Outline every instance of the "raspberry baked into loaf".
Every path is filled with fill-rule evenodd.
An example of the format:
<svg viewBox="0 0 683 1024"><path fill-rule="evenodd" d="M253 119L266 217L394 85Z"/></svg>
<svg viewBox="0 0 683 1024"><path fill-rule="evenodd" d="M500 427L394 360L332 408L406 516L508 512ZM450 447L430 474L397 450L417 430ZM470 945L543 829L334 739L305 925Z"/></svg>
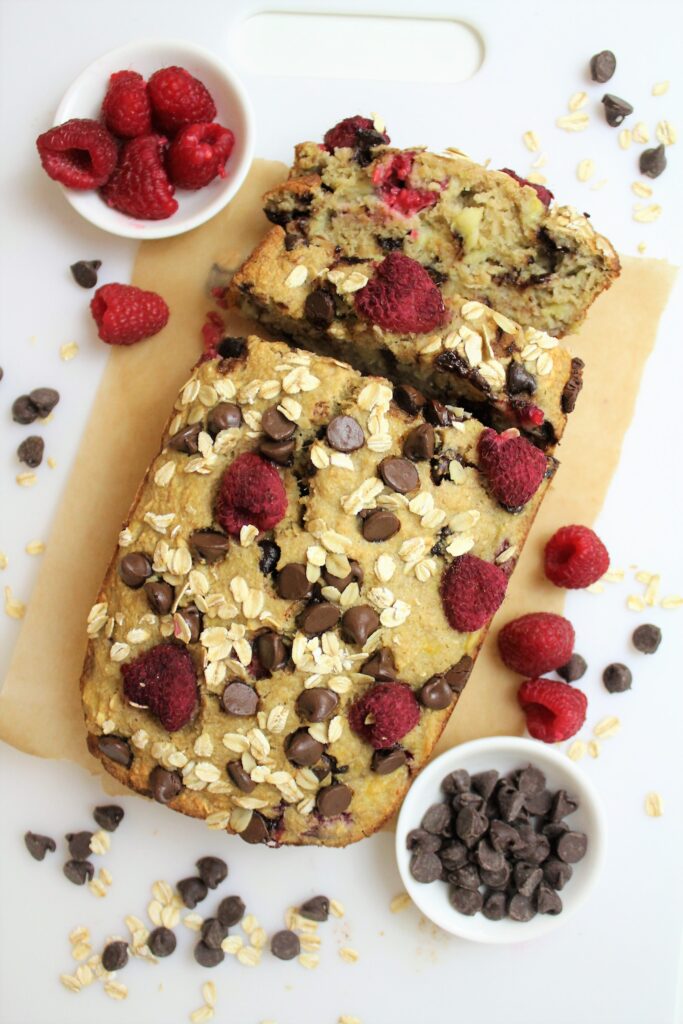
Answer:
<svg viewBox="0 0 683 1024"><path fill-rule="evenodd" d="M425 764L455 705L557 463L513 429L499 435L462 410L424 399L415 389L360 375L340 362L255 338L223 340L214 356L199 364L180 393L160 449L138 493L88 624L89 645L81 683L89 749L119 781L215 828L239 833L248 843L345 845L376 831L397 807L412 777Z"/></svg>

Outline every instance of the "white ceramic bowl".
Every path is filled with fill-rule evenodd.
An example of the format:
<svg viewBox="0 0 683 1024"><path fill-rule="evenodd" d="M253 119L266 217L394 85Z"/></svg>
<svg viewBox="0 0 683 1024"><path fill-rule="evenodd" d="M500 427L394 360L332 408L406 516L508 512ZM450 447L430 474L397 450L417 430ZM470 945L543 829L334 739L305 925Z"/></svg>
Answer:
<svg viewBox="0 0 683 1024"><path fill-rule="evenodd" d="M466 743L451 749L432 761L413 782L400 811L396 833L396 853L399 871L405 888L418 908L432 921L446 931L469 940L488 943L512 943L537 938L563 925L586 899L600 872L605 856L605 815L595 790L572 761L538 741L515 737L496 736ZM448 898L448 885L441 881L426 884L416 882L409 870L411 853L406 847L406 836L411 829L418 827L425 811L442 797L440 785L443 778L456 769L463 768L472 773L495 768L503 775L531 762L545 773L548 786L553 790L564 789L579 801L579 808L567 819L570 826L588 835L588 848L585 857L573 867L573 875L560 894L564 910L556 916L538 914L526 924L506 919L491 922L480 913L471 917L460 914L451 905Z"/></svg>
<svg viewBox="0 0 683 1024"><path fill-rule="evenodd" d="M205 222L225 206L242 184L251 163L254 145L254 119L249 100L238 78L209 51L190 43L172 40L140 40L108 52L85 69L67 90L56 111L54 124L60 124L73 117L98 118L111 73L124 69L136 70L146 78L160 68L172 65L182 66L206 85L216 104L218 122L232 130L235 136L234 148L226 164L226 177L216 179L203 189L192 191L177 189L175 195L180 208L167 220L138 220L108 207L97 191L78 191L61 186L68 201L77 212L99 228L116 235L139 239L157 239L181 234Z"/></svg>

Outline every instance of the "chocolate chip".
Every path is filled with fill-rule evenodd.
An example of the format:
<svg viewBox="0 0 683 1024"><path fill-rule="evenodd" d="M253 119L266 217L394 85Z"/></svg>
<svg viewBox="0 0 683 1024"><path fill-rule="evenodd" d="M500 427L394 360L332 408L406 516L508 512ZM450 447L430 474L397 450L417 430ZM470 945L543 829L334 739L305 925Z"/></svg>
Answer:
<svg viewBox="0 0 683 1024"><path fill-rule="evenodd" d="M554 915L560 914L563 908L562 901L558 894L545 882L541 882L536 893L536 908L538 913Z"/></svg>
<svg viewBox="0 0 683 1024"><path fill-rule="evenodd" d="M147 945L154 956L161 958L171 955L176 950L177 941L173 931L164 926L160 926L152 930L147 939Z"/></svg>
<svg viewBox="0 0 683 1024"><path fill-rule="evenodd" d="M47 836L33 833L29 831L24 835L24 840L27 850L34 859L40 861L44 859L46 852L55 852L56 848L55 840Z"/></svg>
<svg viewBox="0 0 683 1024"><path fill-rule="evenodd" d="M522 923L530 920L535 916L536 911L530 899L518 893L511 898L508 909L508 915L511 920Z"/></svg>
<svg viewBox="0 0 683 1024"><path fill-rule="evenodd" d="M104 735L97 738L97 743L98 749L102 754L114 762L123 766L129 768L133 760L133 755L131 750L127 741L119 737L111 735Z"/></svg>
<svg viewBox="0 0 683 1024"><path fill-rule="evenodd" d="M339 704L339 699L335 691L322 687L314 687L302 691L296 702L296 712L302 720L310 722L323 722L333 715Z"/></svg>
<svg viewBox="0 0 683 1024"><path fill-rule="evenodd" d="M357 450L363 446L365 439L362 427L354 418L346 415L338 415L331 420L327 426L326 435L329 445L337 451L348 453Z"/></svg>
<svg viewBox="0 0 683 1024"><path fill-rule="evenodd" d="M485 898L482 909L483 915L488 919L494 921L502 920L506 914L506 898L504 893L500 892L492 892Z"/></svg>
<svg viewBox="0 0 683 1024"><path fill-rule="evenodd" d="M318 761L324 749L324 745L313 738L304 727L295 731L288 736L284 745L285 754L290 762L300 767L309 767Z"/></svg>
<svg viewBox="0 0 683 1024"><path fill-rule="evenodd" d="M207 417L207 432L213 437L224 430L241 427L242 419L242 413L240 407L234 403L226 402L221 402L212 408Z"/></svg>
<svg viewBox="0 0 683 1024"><path fill-rule="evenodd" d="M460 660L445 673L445 678L451 688L456 694L460 694L464 688L470 676L474 663L472 657L468 655L464 655Z"/></svg>
<svg viewBox="0 0 683 1024"><path fill-rule="evenodd" d="M249 774L239 760L228 763L226 767L227 774L235 786L241 791L245 793L253 792L257 784L251 778Z"/></svg>
<svg viewBox="0 0 683 1024"><path fill-rule="evenodd" d="M542 866L544 878L553 889L562 890L573 874L573 869L570 864L563 861L556 857L549 857Z"/></svg>
<svg viewBox="0 0 683 1024"><path fill-rule="evenodd" d="M259 443L259 453L266 458L279 465L286 466L290 464L296 447L296 443L294 439L285 441L274 441L266 439L262 439Z"/></svg>
<svg viewBox="0 0 683 1024"><path fill-rule="evenodd" d="M424 415L426 420L431 424L435 426L449 426L451 421L451 416L445 405L436 399L429 399L424 408Z"/></svg>
<svg viewBox="0 0 683 1024"><path fill-rule="evenodd" d="M312 604L305 608L299 617L298 622L299 627L306 636L311 637L319 635L336 626L340 616L340 611L338 607L328 602L321 602L316 604Z"/></svg>
<svg viewBox="0 0 683 1024"><path fill-rule="evenodd" d="M429 423L424 423L410 431L403 441L402 451L405 456L414 462L428 460L433 457L435 448L435 436L433 427Z"/></svg>
<svg viewBox="0 0 683 1024"><path fill-rule="evenodd" d="M161 581L148 581L144 586L148 604L151 610L156 614L162 616L168 614L172 608L175 597L175 592L173 587L168 583Z"/></svg>
<svg viewBox="0 0 683 1024"><path fill-rule="evenodd" d="M651 654L656 652L661 642L662 634L660 628L652 624L643 624L636 628L632 636L632 641L637 650L646 654Z"/></svg>
<svg viewBox="0 0 683 1024"><path fill-rule="evenodd" d="M526 797L535 795L543 791L546 785L546 779L544 773L533 765L529 764L517 773L516 780L517 789Z"/></svg>
<svg viewBox="0 0 683 1024"><path fill-rule="evenodd" d="M217 916L220 922L227 927L231 927L237 924L243 918L246 908L242 899L238 896L233 895L225 898L220 902L217 912Z"/></svg>
<svg viewBox="0 0 683 1024"><path fill-rule="evenodd" d="M200 530L192 533L189 538L189 545L194 553L209 564L217 562L223 559L227 553L230 545L229 539L226 535L214 530Z"/></svg>
<svg viewBox="0 0 683 1024"><path fill-rule="evenodd" d="M524 803L524 795L508 783L504 781L497 789L496 796L501 818L506 822L510 822L517 818L523 807Z"/></svg>
<svg viewBox="0 0 683 1024"><path fill-rule="evenodd" d="M556 671L566 682L571 683L583 677L587 669L587 664L585 660L581 655L574 653L566 664L558 668Z"/></svg>
<svg viewBox="0 0 683 1024"><path fill-rule="evenodd" d="M410 859L410 871L413 877L418 883L428 884L441 878L443 871L441 862L436 853L429 852L419 847Z"/></svg>
<svg viewBox="0 0 683 1024"><path fill-rule="evenodd" d="M117 805L101 805L96 807L93 812L93 817L96 823L104 830L110 832L115 832L124 817L124 809Z"/></svg>
<svg viewBox="0 0 683 1024"><path fill-rule="evenodd" d="M12 406L12 417L14 421L20 424L25 425L32 423L38 416L38 411L30 399L28 395L22 395L15 400Z"/></svg>
<svg viewBox="0 0 683 1024"><path fill-rule="evenodd" d="M511 865L506 861L501 869L493 871L482 868L480 874L482 883L488 887L497 891L507 889L511 875Z"/></svg>
<svg viewBox="0 0 683 1024"><path fill-rule="evenodd" d="M633 106L629 103L621 98L613 94L605 94L602 98L606 120L609 125L613 127L619 126L627 116L633 113Z"/></svg>
<svg viewBox="0 0 683 1024"><path fill-rule="evenodd" d="M263 815L256 811L254 811L247 827L239 835L241 839L249 844L254 845L267 842L269 835L269 831L267 822Z"/></svg>
<svg viewBox="0 0 683 1024"><path fill-rule="evenodd" d="M77 885L83 885L88 881L92 880L94 873L94 866L90 860L79 860L73 859L67 861L64 865L63 872L68 880Z"/></svg>
<svg viewBox="0 0 683 1024"><path fill-rule="evenodd" d="M621 693L631 688L632 680L632 674L628 667L621 663L612 663L605 668L602 677L605 688L611 693Z"/></svg>
<svg viewBox="0 0 683 1024"><path fill-rule="evenodd" d="M39 417L46 418L58 403L60 399L60 395L58 391L54 389L46 387L42 387L32 390L28 397L37 411Z"/></svg>
<svg viewBox="0 0 683 1024"><path fill-rule="evenodd" d="M227 336L220 341L217 350L218 354L225 360L242 358L245 353L247 345L247 338L238 336Z"/></svg>
<svg viewBox="0 0 683 1024"><path fill-rule="evenodd" d="M585 364L579 357L573 357L571 363L570 376L564 387L561 398L561 405L562 411L566 414L572 413L575 407L578 396L582 390L583 382L583 371Z"/></svg>
<svg viewBox="0 0 683 1024"><path fill-rule="evenodd" d="M289 563L279 571L277 579L277 591L279 596L286 600L305 600L311 595L312 585L308 580L306 573L307 568L305 564L299 563Z"/></svg>
<svg viewBox="0 0 683 1024"><path fill-rule="evenodd" d="M274 441L280 441L287 440L295 434L297 425L287 418L284 414L280 412L276 406L271 406L263 412L261 420L261 428L268 437Z"/></svg>
<svg viewBox="0 0 683 1024"><path fill-rule="evenodd" d="M341 594L351 582L356 581L360 587L364 578L364 573L362 568L356 560L349 559L350 570L345 577L339 577L334 575L325 567L323 568L322 575L326 585L335 587Z"/></svg>
<svg viewBox="0 0 683 1024"><path fill-rule="evenodd" d="M182 788L182 779L179 773L175 771L169 771L157 765L150 774L149 781L153 799L158 802L163 804L167 804L175 798L180 792Z"/></svg>
<svg viewBox="0 0 683 1024"><path fill-rule="evenodd" d="M590 61L590 71L592 80L599 83L604 83L611 79L616 69L616 58L613 52L608 50L603 50L592 57Z"/></svg>
<svg viewBox="0 0 683 1024"><path fill-rule="evenodd" d="M170 437L168 444L169 448L189 454L196 454L198 451L198 438L202 427L198 424L189 424L183 427Z"/></svg>
<svg viewBox="0 0 683 1024"><path fill-rule="evenodd" d="M277 932L272 936L270 945L271 953L279 959L287 961L293 959L299 955L301 950L301 943L298 935L289 929L285 929Z"/></svg>
<svg viewBox="0 0 683 1024"><path fill-rule="evenodd" d="M299 908L299 914L306 919L315 921L321 923L327 921L329 916L330 900L325 896L320 895L307 899Z"/></svg>
<svg viewBox="0 0 683 1024"><path fill-rule="evenodd" d="M316 289L307 296L304 306L304 314L309 323L319 329L325 329L332 323L335 317L335 305L333 297L324 289Z"/></svg>
<svg viewBox="0 0 683 1024"><path fill-rule="evenodd" d="M386 540L396 534L400 529L400 521L394 513L385 509L377 509L372 511L362 522L362 533L364 538L371 542L377 542Z"/></svg>
<svg viewBox="0 0 683 1024"><path fill-rule="evenodd" d="M588 843L587 837L584 833L573 831L567 831L556 841L556 853L559 858L566 863L573 864L581 860L585 855Z"/></svg>
<svg viewBox="0 0 683 1024"><path fill-rule="evenodd" d="M259 705L259 697L254 687L240 680L233 680L225 686L221 699L221 707L225 713L241 717L247 717L255 715Z"/></svg>
<svg viewBox="0 0 683 1024"><path fill-rule="evenodd" d="M99 260L86 261L84 260L76 262L70 266L71 273L76 283L83 288L88 289L94 288L97 284L98 279L97 272L103 263Z"/></svg>
<svg viewBox="0 0 683 1024"><path fill-rule="evenodd" d="M543 879L543 872L539 867L531 863L521 861L515 864L513 871L513 875L514 883L520 895L530 898Z"/></svg>
<svg viewBox="0 0 683 1024"><path fill-rule="evenodd" d="M104 948L101 957L102 965L106 971L111 972L122 969L128 963L128 947L126 942L119 940L108 943Z"/></svg>
<svg viewBox="0 0 683 1024"><path fill-rule="evenodd" d="M177 614L187 625L189 632L188 643L195 643L198 641L202 631L202 616L198 608L194 605L190 605L183 608L179 608Z"/></svg>
<svg viewBox="0 0 683 1024"><path fill-rule="evenodd" d="M521 849L523 844L516 829L508 823L495 818L491 823L489 829L489 840L493 848L498 851L505 852L512 852Z"/></svg>
<svg viewBox="0 0 683 1024"><path fill-rule="evenodd" d="M486 801L493 793L499 777L499 773L495 770L487 770L472 775L471 780L472 789Z"/></svg>
<svg viewBox="0 0 683 1024"><path fill-rule="evenodd" d="M367 640L380 626L379 616L373 607L366 605L356 605L346 610L342 616L341 623L342 633L347 642L363 646Z"/></svg>
<svg viewBox="0 0 683 1024"><path fill-rule="evenodd" d="M337 816L347 810L351 802L353 795L352 790L345 784L333 782L330 786L323 787L318 792L316 800L316 809L321 816L328 817Z"/></svg>
<svg viewBox="0 0 683 1024"><path fill-rule="evenodd" d="M553 793L546 789L531 796L525 796L525 808L530 814L535 815L545 816L551 808L553 799Z"/></svg>
<svg viewBox="0 0 683 1024"><path fill-rule="evenodd" d="M119 574L125 585L133 589L137 589L143 586L145 582L153 573L152 561L144 552L132 552L125 555L121 560L119 564Z"/></svg>
<svg viewBox="0 0 683 1024"><path fill-rule="evenodd" d="M409 831L406 837L406 848L412 850L420 850L432 853L439 851L441 847L442 843L441 837L428 832L422 828L416 828Z"/></svg>
<svg viewBox="0 0 683 1024"><path fill-rule="evenodd" d="M261 555L259 561L259 568L262 574L269 575L274 571L280 558L281 552L279 547L275 542L267 540L262 540L257 543L261 549Z"/></svg>
<svg viewBox="0 0 683 1024"><path fill-rule="evenodd" d="M378 467L380 475L386 486L399 493L405 494L416 489L420 486L420 482L418 473L413 462L405 458L393 457L388 457L381 460Z"/></svg>
<svg viewBox="0 0 683 1024"><path fill-rule="evenodd" d="M210 917L204 920L201 929L201 939L203 943L211 949L220 949L222 941L225 939L228 933L228 928L216 917Z"/></svg>
<svg viewBox="0 0 683 1024"><path fill-rule="evenodd" d="M641 173L653 179L661 175L667 166L667 162L664 143L657 147L644 150L640 156L639 162L639 166Z"/></svg>
<svg viewBox="0 0 683 1024"><path fill-rule="evenodd" d="M454 695L452 690L442 675L435 675L425 682L420 688L417 693L418 699L423 706L432 710L443 710L451 705L453 701Z"/></svg>
<svg viewBox="0 0 683 1024"><path fill-rule="evenodd" d="M455 826L456 835L464 842L466 846L473 846L476 842L486 831L488 824L487 819L477 811L470 807L462 807L457 814Z"/></svg>
<svg viewBox="0 0 683 1024"><path fill-rule="evenodd" d="M421 828L430 833L435 834L441 834L450 826L451 816L449 807L443 803L435 803L429 807L423 816L421 823Z"/></svg>
<svg viewBox="0 0 683 1024"><path fill-rule="evenodd" d="M405 412L412 416L417 415L423 407L426 401L425 396L416 388L411 385L405 384L397 386L394 390L393 397L398 406Z"/></svg>
<svg viewBox="0 0 683 1024"><path fill-rule="evenodd" d="M195 863L198 870L199 877L205 882L209 889L215 889L228 876L228 867L226 863L223 859L213 856L206 856L201 858Z"/></svg>
<svg viewBox="0 0 683 1024"><path fill-rule="evenodd" d="M371 760L371 770L381 776L391 774L403 766L407 763L407 756L405 750L400 747L374 751Z"/></svg>
<svg viewBox="0 0 683 1024"><path fill-rule="evenodd" d="M569 825L564 821L559 821L555 822L551 821L547 821L541 828L541 832L551 840L555 840L569 830Z"/></svg>
<svg viewBox="0 0 683 1024"><path fill-rule="evenodd" d="M30 436L20 443L17 450L17 456L20 461L31 468L36 468L41 464L44 452L44 442L42 438L38 436Z"/></svg>
<svg viewBox="0 0 683 1024"><path fill-rule="evenodd" d="M204 967L210 968L214 967L223 962L225 955L224 951L220 948L216 949L210 947L201 941L194 947L194 957L198 964Z"/></svg>
<svg viewBox="0 0 683 1024"><path fill-rule="evenodd" d="M85 860L91 856L90 842L94 833L87 831L83 831L76 833L67 833L66 838L70 855L73 859L80 860Z"/></svg>
<svg viewBox="0 0 683 1024"><path fill-rule="evenodd" d="M257 637L255 645L258 658L264 669L271 673L284 667L287 663L289 655L288 648L283 639L276 633L269 631Z"/></svg>
<svg viewBox="0 0 683 1024"><path fill-rule="evenodd" d="M449 795L464 793L470 790L471 781L469 773L464 769L459 769L450 773L442 779L441 786L443 792Z"/></svg>
<svg viewBox="0 0 683 1024"><path fill-rule="evenodd" d="M483 908L483 895L477 890L465 888L458 886L452 886L449 891L449 900L454 909L460 913L467 916L473 916Z"/></svg>
<svg viewBox="0 0 683 1024"><path fill-rule="evenodd" d="M455 885L460 887L474 890L478 889L481 883L480 875L478 869L474 864L469 863L462 866L451 873L452 877L450 879Z"/></svg>
<svg viewBox="0 0 683 1024"><path fill-rule="evenodd" d="M208 888L205 882L199 877L190 877L182 880L177 883L177 889L183 903L188 909L194 909L197 905L205 899L208 893Z"/></svg>
<svg viewBox="0 0 683 1024"><path fill-rule="evenodd" d="M467 863L468 855L468 849L464 844L458 841L452 841L441 847L439 854L440 859L446 871L453 872Z"/></svg>
<svg viewBox="0 0 683 1024"><path fill-rule="evenodd" d="M526 369L522 363L512 359L508 365L506 376L506 385L508 394L513 395L525 393L531 395L535 393L537 385L536 378Z"/></svg>
<svg viewBox="0 0 683 1024"><path fill-rule="evenodd" d="M372 677L377 681L383 682L396 680L397 672L392 652L389 648L383 647L377 651L366 661L361 666L361 672Z"/></svg>

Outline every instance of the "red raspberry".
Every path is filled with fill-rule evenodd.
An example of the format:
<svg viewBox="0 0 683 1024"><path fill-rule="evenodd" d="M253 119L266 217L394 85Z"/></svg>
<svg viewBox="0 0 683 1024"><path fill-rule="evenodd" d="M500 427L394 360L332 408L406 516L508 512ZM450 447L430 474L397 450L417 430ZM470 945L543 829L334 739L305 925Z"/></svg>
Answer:
<svg viewBox="0 0 683 1024"><path fill-rule="evenodd" d="M411 688L404 683L392 682L377 684L373 686L349 708L348 715L350 728L361 736L375 748L381 749L389 747L396 743L416 726L420 717L420 706Z"/></svg>
<svg viewBox="0 0 683 1024"><path fill-rule="evenodd" d="M42 134L37 138L36 143L42 165L49 177L69 187L76 189L93 189L102 186L110 177L116 165L118 152L116 142L104 126L95 120L74 118Z"/></svg>
<svg viewBox="0 0 683 1024"><path fill-rule="evenodd" d="M122 150L118 165L102 192L103 197L108 205L132 217L149 220L165 219L173 214L179 207L173 196L175 189L168 179L162 160L162 152L166 144L163 137L151 134L135 138L126 143Z"/></svg>
<svg viewBox="0 0 683 1024"><path fill-rule="evenodd" d="M172 732L179 730L192 718L197 702L197 687L194 663L188 651L174 644L162 643L146 651L133 661L123 665L121 669L124 681L124 694L131 703L147 708L156 716L167 731Z"/></svg>
<svg viewBox="0 0 683 1024"><path fill-rule="evenodd" d="M324 137L325 148L330 152L342 147L356 148L362 140L362 132L376 132L373 121L360 115L356 115L342 120L332 128L327 131ZM378 133L385 144L390 144L390 139L386 132Z"/></svg>
<svg viewBox="0 0 683 1024"><path fill-rule="evenodd" d="M439 193L429 189L413 188L407 184L414 162L414 154L409 152L392 155L376 164L371 178L381 200L402 215L408 217L423 209L435 205L439 198Z"/></svg>
<svg viewBox="0 0 683 1024"><path fill-rule="evenodd" d="M231 153L234 143L234 133L218 124L199 123L188 125L180 130L170 146L167 157L167 166L170 179L178 187L188 189L199 189L211 182L216 176L225 177L225 164Z"/></svg>
<svg viewBox="0 0 683 1024"><path fill-rule="evenodd" d="M98 288L90 304L91 313L98 327L98 335L105 343L116 345L130 345L154 335L164 327L169 317L169 310L165 301L156 293L143 290L134 286L112 283Z"/></svg>
<svg viewBox="0 0 683 1024"><path fill-rule="evenodd" d="M520 510L537 491L547 471L547 460L545 455L530 442L515 432L499 434L489 428L481 432L478 445L480 469L487 479L491 493L506 509L512 512Z"/></svg>
<svg viewBox="0 0 683 1024"><path fill-rule="evenodd" d="M497 566L472 555L466 554L455 559L442 576L440 591L445 614L452 628L462 632L468 632L478 630L490 620L500 606L505 596L508 580L506 574Z"/></svg>
<svg viewBox="0 0 683 1024"><path fill-rule="evenodd" d="M254 453L244 453L236 458L223 475L215 508L218 521L227 532L238 536L243 525L254 524L260 532L272 529L283 517L287 508L287 498L284 486L275 467Z"/></svg>
<svg viewBox="0 0 683 1024"><path fill-rule="evenodd" d="M102 114L108 129L119 137L130 138L150 133L152 129L151 120L151 110L146 83L139 73L127 70L112 73L102 108Z"/></svg>
<svg viewBox="0 0 683 1024"><path fill-rule="evenodd" d="M502 661L512 670L526 676L540 676L545 672L554 670L568 662L574 649L575 634L572 624L564 617L556 614L540 612L527 614L507 623L498 635L498 645Z"/></svg>
<svg viewBox="0 0 683 1024"><path fill-rule="evenodd" d="M165 133L172 134L182 127L193 123L213 121L217 113L214 101L204 84L183 68L176 66L172 66L156 71L149 80L148 87L155 123Z"/></svg>
<svg viewBox="0 0 683 1024"><path fill-rule="evenodd" d="M375 273L366 286L357 292L355 298L355 308L361 316L384 329L398 333L426 333L444 324L448 318L441 293L424 268L416 261L400 253L390 253L375 269Z"/></svg>
<svg viewBox="0 0 683 1024"><path fill-rule="evenodd" d="M525 403L513 406L513 410L519 424L525 428L531 428L540 426L544 423L545 417L544 411L536 405L532 403Z"/></svg>
<svg viewBox="0 0 683 1024"><path fill-rule="evenodd" d="M501 171L511 177L522 186L526 186L535 190L540 200L547 209L554 198L554 194L549 190L543 186L532 182L519 176L513 170L504 167Z"/></svg>
<svg viewBox="0 0 683 1024"><path fill-rule="evenodd" d="M581 525L571 525L560 528L547 543L544 554L545 574L555 585L569 589L585 588L599 580L609 568L609 555L603 543L591 529Z"/></svg>
<svg viewBox="0 0 683 1024"><path fill-rule="evenodd" d="M583 692L565 683L543 678L526 680L520 687L518 693L518 700L525 713L527 728L532 737L550 743L564 741L577 733L586 719L587 699Z"/></svg>

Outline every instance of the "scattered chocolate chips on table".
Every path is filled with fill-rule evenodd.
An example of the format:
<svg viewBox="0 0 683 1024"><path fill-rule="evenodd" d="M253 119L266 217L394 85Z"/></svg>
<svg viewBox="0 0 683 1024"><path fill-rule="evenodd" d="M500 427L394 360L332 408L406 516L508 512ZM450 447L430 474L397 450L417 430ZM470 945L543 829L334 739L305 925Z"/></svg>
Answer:
<svg viewBox="0 0 683 1024"><path fill-rule="evenodd" d="M199 876L209 889L215 889L223 881L227 878L228 872L228 866L225 861L220 858L212 856L206 856L199 859L196 863Z"/></svg>
<svg viewBox="0 0 683 1024"><path fill-rule="evenodd" d="M83 885L88 881L92 880L94 873L94 865L88 860L71 859L65 863L63 870L64 874L68 880L77 885Z"/></svg>
<svg viewBox="0 0 683 1024"><path fill-rule="evenodd" d="M185 906L189 909L194 909L198 903L204 900L208 893L208 888L205 882L199 877L191 877L182 880L177 883L177 888L180 896Z"/></svg>
<svg viewBox="0 0 683 1024"><path fill-rule="evenodd" d="M556 670L558 675L569 683L576 681L583 677L587 669L587 664L584 658L577 653L573 653L571 657L567 663Z"/></svg>
<svg viewBox="0 0 683 1024"><path fill-rule="evenodd" d="M69 853L71 857L77 860L86 860L92 853L90 845L93 833L88 831L82 831L77 833L68 833L65 837L68 844Z"/></svg>
<svg viewBox="0 0 683 1024"><path fill-rule="evenodd" d="M201 941L195 946L194 953L195 959L200 966L211 968L216 966L222 962L225 958L225 954L221 948L215 949L209 946L205 942Z"/></svg>
<svg viewBox="0 0 683 1024"><path fill-rule="evenodd" d="M111 942L106 945L102 953L102 965L107 971L112 972L123 968L128 963L128 948L127 943L121 940L117 940Z"/></svg>
<svg viewBox="0 0 683 1024"><path fill-rule="evenodd" d="M655 625L651 624L643 624L635 629L632 636L632 641L636 649L642 653L651 654L656 652L661 642L662 636L661 629Z"/></svg>
<svg viewBox="0 0 683 1024"><path fill-rule="evenodd" d="M24 835L24 840L27 850L34 859L40 861L44 859L47 852L55 852L56 848L55 840L48 836L37 834L29 831Z"/></svg>
<svg viewBox="0 0 683 1024"><path fill-rule="evenodd" d="M598 83L604 83L610 80L614 74L616 67L616 58L613 52L609 50L603 50L592 57L590 61L590 68L591 78Z"/></svg>
<svg viewBox="0 0 683 1024"><path fill-rule="evenodd" d="M611 663L604 671L602 676L605 687L610 693L621 693L631 688L632 680L632 674L629 668L625 665L621 663Z"/></svg>
<svg viewBox="0 0 683 1024"><path fill-rule="evenodd" d="M88 289L94 288L97 284L98 280L97 272L102 265L102 261L98 260L94 260L88 261L82 260L76 262L70 266L71 273L76 283L83 288Z"/></svg>
<svg viewBox="0 0 683 1024"><path fill-rule="evenodd" d="M170 955L176 950L177 941L173 931L163 926L154 929L150 934L147 941L149 948L153 955L162 958Z"/></svg>
<svg viewBox="0 0 683 1024"><path fill-rule="evenodd" d="M633 106L626 101L612 94L605 94L602 99L606 119L608 124L613 127L620 126L627 115L633 114Z"/></svg>
<svg viewBox="0 0 683 1024"><path fill-rule="evenodd" d="M225 927L231 927L237 924L243 918L246 908L242 899L238 896L230 896L223 899L219 905L217 912L218 919Z"/></svg>
<svg viewBox="0 0 683 1024"><path fill-rule="evenodd" d="M330 901L326 896L321 895L310 898L299 906L299 915L307 919L318 922L324 922L328 920L330 909Z"/></svg>
<svg viewBox="0 0 683 1024"><path fill-rule="evenodd" d="M109 832L114 832L122 821L124 816L124 812L123 808L117 805L103 805L95 807L93 817L96 823L103 829Z"/></svg>
<svg viewBox="0 0 683 1024"><path fill-rule="evenodd" d="M44 440L38 436L32 435L20 443L17 450L17 456L20 461L31 468L36 468L41 464L44 452Z"/></svg>
<svg viewBox="0 0 683 1024"><path fill-rule="evenodd" d="M406 837L406 845L411 852L410 871L417 882L426 883L441 880L449 884L449 902L458 912L468 916L481 912L490 920L510 919L519 922L530 921L537 913L559 914L563 904L557 893L571 877L573 865L585 856L588 844L586 835L573 829L563 820L577 809L578 803L561 790L554 793L548 790L544 773L531 764L502 777L494 770L479 772L472 776L462 768L442 779L443 800L427 809L418 828L411 830Z"/></svg>
<svg viewBox="0 0 683 1024"><path fill-rule="evenodd" d="M661 144L657 147L644 150L641 154L639 160L639 168L642 174L653 179L659 177L667 167L667 161L664 144Z"/></svg>
<svg viewBox="0 0 683 1024"><path fill-rule="evenodd" d="M270 946L272 954L279 959L284 960L289 960L293 959L299 955L301 950L301 944L298 935L291 930L285 929L275 933L272 937Z"/></svg>

